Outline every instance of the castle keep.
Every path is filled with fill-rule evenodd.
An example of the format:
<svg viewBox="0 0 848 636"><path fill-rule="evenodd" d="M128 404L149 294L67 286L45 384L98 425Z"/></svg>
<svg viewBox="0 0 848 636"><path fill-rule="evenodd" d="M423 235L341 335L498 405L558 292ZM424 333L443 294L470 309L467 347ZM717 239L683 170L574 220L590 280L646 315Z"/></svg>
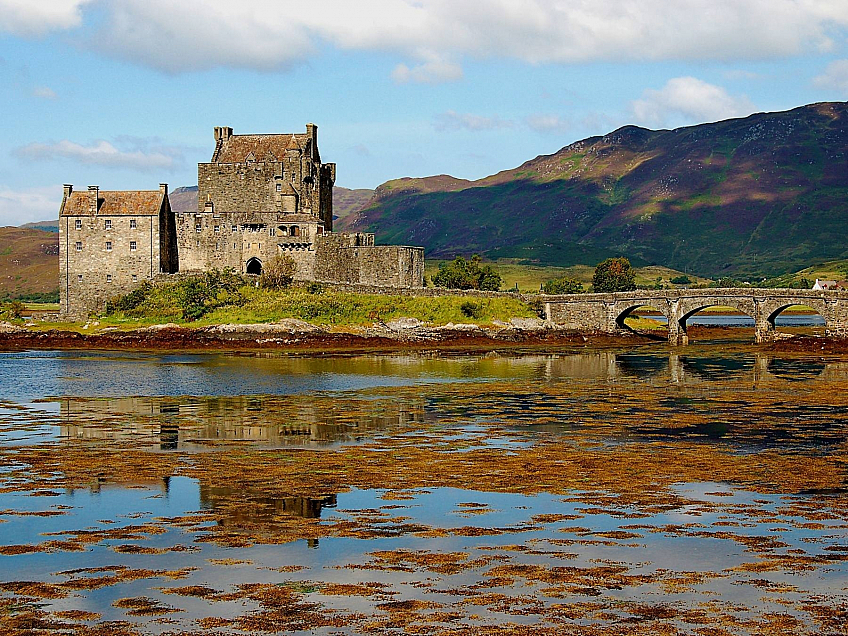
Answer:
<svg viewBox="0 0 848 636"><path fill-rule="evenodd" d="M307 124L305 134L235 135L231 127L214 128L215 146L210 163L198 163L198 209L194 212L172 213L165 183L155 192L108 192L91 185L87 192L76 192L67 184L60 212L60 297L62 314L83 315L102 308L107 299L129 292L140 282L162 274L230 268L245 274L261 274L263 264L281 253L290 256L297 265L296 280L402 288L423 287L424 248L400 246L375 246L373 234L333 233L333 187L336 176L336 164L320 162L315 124Z"/></svg>

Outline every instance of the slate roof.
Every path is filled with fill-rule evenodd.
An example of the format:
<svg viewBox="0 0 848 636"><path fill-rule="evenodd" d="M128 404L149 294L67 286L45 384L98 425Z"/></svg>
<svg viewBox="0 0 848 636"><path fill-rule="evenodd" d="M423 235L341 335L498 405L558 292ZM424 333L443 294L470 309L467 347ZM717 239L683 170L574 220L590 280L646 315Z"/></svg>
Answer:
<svg viewBox="0 0 848 636"><path fill-rule="evenodd" d="M255 161L265 161L268 157L269 153L273 155L276 161L280 161L285 155L286 149L305 149L308 139L307 134L268 134L232 135L226 140L221 142L220 147L216 149L211 161L219 163L243 163L252 152Z"/></svg>
<svg viewBox="0 0 848 636"><path fill-rule="evenodd" d="M133 216L158 215L162 205L162 192L158 190L152 191L107 191L99 190L98 215L103 216ZM91 196L88 190L74 191L62 206L61 215L66 216L83 216L91 214L89 206Z"/></svg>

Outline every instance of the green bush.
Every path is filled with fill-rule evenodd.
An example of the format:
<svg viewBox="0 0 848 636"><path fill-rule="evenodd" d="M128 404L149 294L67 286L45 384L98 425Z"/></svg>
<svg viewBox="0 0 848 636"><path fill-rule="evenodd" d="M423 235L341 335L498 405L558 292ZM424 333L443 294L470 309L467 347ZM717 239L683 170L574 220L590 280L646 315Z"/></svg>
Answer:
<svg viewBox="0 0 848 636"><path fill-rule="evenodd" d="M690 279L687 275L680 275L670 279L670 282L675 285L686 285L691 284L692 281Z"/></svg>
<svg viewBox="0 0 848 636"><path fill-rule="evenodd" d="M23 311L26 309L22 302L16 300L6 304L0 305L0 320L8 321L11 320L19 320L22 316Z"/></svg>
<svg viewBox="0 0 848 636"><path fill-rule="evenodd" d="M483 311L484 307L482 302L469 301L463 302L460 306L460 310L465 317L479 319L483 316Z"/></svg>
<svg viewBox="0 0 848 636"><path fill-rule="evenodd" d="M297 270L297 265L293 258L286 254L278 254L269 260L265 265L262 270L259 281L260 287L267 289L285 289L291 285Z"/></svg>
<svg viewBox="0 0 848 636"><path fill-rule="evenodd" d="M547 281L544 283L543 290L545 294L575 294L584 292L583 284L579 281L571 278L566 277Z"/></svg>
<svg viewBox="0 0 848 636"><path fill-rule="evenodd" d="M437 287L452 289L472 289L490 291L498 291L502 283L502 276L490 265L481 265L481 259L479 255L475 255L469 260L459 256L450 262L440 264L439 271L432 277L433 284Z"/></svg>
<svg viewBox="0 0 848 636"><path fill-rule="evenodd" d="M624 291L631 291L636 289L635 280L635 274L628 259L623 257L617 257L604 260L596 268L593 277L593 290L597 293L619 292Z"/></svg>

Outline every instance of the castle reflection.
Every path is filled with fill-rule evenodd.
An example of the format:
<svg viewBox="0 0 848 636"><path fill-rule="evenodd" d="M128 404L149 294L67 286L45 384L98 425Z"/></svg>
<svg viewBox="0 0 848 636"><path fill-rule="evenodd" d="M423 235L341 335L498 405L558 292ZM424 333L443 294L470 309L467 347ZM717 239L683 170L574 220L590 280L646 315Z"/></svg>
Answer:
<svg viewBox="0 0 848 636"><path fill-rule="evenodd" d="M84 439L157 444L161 450L196 449L218 444L248 444L265 448L300 447L319 447L367 439L384 430L425 422L424 401L356 400L324 396L301 396L280 396L190 397L133 397L100 399L82 398L65 398L60 401L60 436L69 439Z"/></svg>

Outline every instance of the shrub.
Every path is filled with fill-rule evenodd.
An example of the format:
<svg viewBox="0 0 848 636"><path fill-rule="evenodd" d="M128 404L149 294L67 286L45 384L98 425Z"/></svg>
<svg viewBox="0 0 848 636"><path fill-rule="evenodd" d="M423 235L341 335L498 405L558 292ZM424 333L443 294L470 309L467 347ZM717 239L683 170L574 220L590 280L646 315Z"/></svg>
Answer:
<svg viewBox="0 0 848 636"><path fill-rule="evenodd" d="M113 313L117 311L124 312L130 312L140 306L148 297L153 288L152 284L148 281L145 281L137 288L125 295L108 301L106 305L106 313Z"/></svg>
<svg viewBox="0 0 848 636"><path fill-rule="evenodd" d="M0 306L0 319L5 320L16 320L20 319L25 308L25 305L21 302L16 300Z"/></svg>
<svg viewBox="0 0 848 636"><path fill-rule="evenodd" d="M692 281L690 279L687 275L680 275L670 279L670 282L675 285L686 285L691 284Z"/></svg>
<svg viewBox="0 0 848 636"><path fill-rule="evenodd" d="M307 286L307 291L311 294L322 294L325 290L324 286L320 283L316 282L310 282Z"/></svg>
<svg viewBox="0 0 848 636"><path fill-rule="evenodd" d="M460 306L460 310L463 314L465 316L469 318L480 319L483 315L483 311L484 307L482 302L469 301L463 302Z"/></svg>
<svg viewBox="0 0 848 636"><path fill-rule="evenodd" d="M479 255L475 255L469 260L459 256L450 262L440 264L439 270L433 277L432 281L435 286L451 289L471 289L491 291L499 291L502 281L502 276L490 265L481 265L481 259Z"/></svg>
<svg viewBox="0 0 848 636"><path fill-rule="evenodd" d="M284 289L289 287L293 281L297 270L297 265L293 258L286 254L278 254L268 261L263 268L259 281L260 287L268 289Z"/></svg>
<svg viewBox="0 0 848 636"><path fill-rule="evenodd" d="M571 278L566 277L547 281L542 288L545 294L575 294L584 292L583 284L581 282Z"/></svg>
<svg viewBox="0 0 848 636"><path fill-rule="evenodd" d="M593 277L593 290L598 293L602 293L626 291L631 291L636 289L635 280L635 274L632 269L629 260L623 257L617 257L604 260L596 268Z"/></svg>

